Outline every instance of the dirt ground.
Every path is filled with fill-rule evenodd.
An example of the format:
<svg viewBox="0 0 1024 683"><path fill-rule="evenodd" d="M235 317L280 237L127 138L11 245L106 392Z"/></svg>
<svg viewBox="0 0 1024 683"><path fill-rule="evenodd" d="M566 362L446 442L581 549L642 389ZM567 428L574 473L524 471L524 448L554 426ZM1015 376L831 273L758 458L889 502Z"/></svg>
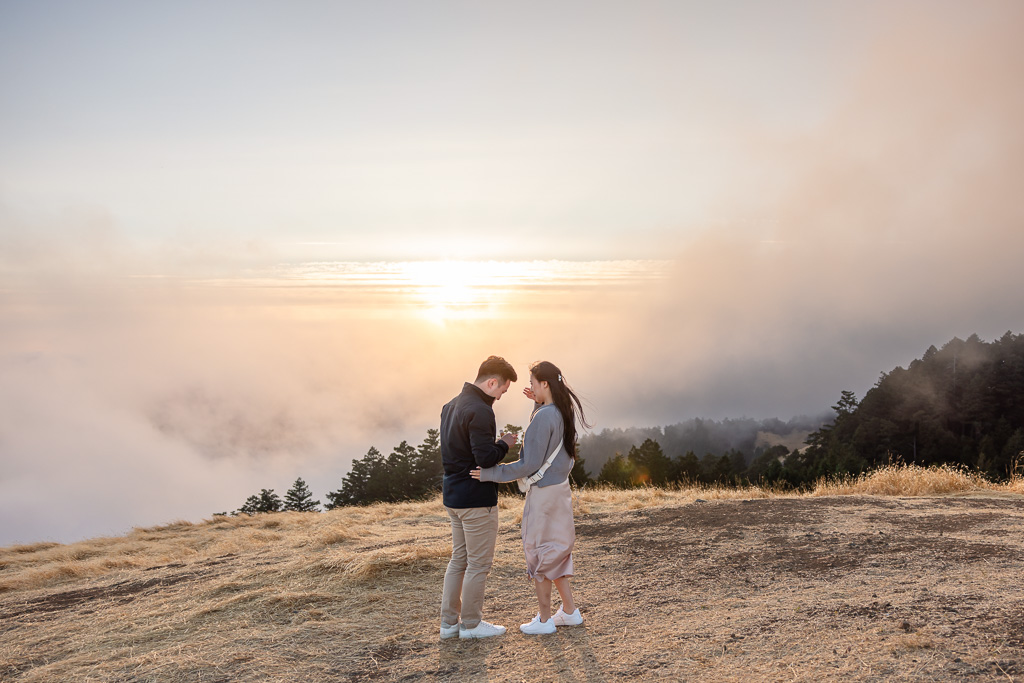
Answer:
<svg viewBox="0 0 1024 683"><path fill-rule="evenodd" d="M439 556L349 588L342 585L290 586L279 610L265 600L242 610L183 607L206 587L220 596L244 592L244 576L277 571L293 559L267 552L254 563L236 555L134 571L81 588L0 595L0 680L77 680L601 681L621 680L740 681L946 681L1024 680L1024 498L985 494L928 498L848 497L697 501L687 505L578 515L575 590L586 623L548 636L523 636L517 627L536 612L531 586L524 577L517 526L505 510L485 607L485 618L510 628L505 636L479 641L439 640L437 611L445 560ZM160 616L165 635L140 638L138 628L97 627L98 617L149 601L169 615L179 610L180 624ZM449 532L440 517L394 520L421 543L443 543ZM70 666L84 642L93 654ZM366 553L398 541L375 542L365 542Z"/></svg>

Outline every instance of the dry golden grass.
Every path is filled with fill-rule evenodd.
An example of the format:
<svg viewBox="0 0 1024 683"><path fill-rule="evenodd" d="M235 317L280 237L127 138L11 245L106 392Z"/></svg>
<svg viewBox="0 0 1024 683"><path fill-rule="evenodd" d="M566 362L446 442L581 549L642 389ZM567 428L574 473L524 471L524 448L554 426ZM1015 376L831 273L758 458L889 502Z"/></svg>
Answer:
<svg viewBox="0 0 1024 683"><path fill-rule="evenodd" d="M1024 493L1024 479L1018 469L1007 483L993 483L979 473L970 471L965 468L946 464L927 467L910 464L891 464L854 477L831 477L822 479L814 486L811 495L818 496L854 495L925 496L976 491L998 491Z"/></svg>
<svg viewBox="0 0 1024 683"><path fill-rule="evenodd" d="M135 529L127 536L92 539L71 544L41 543L0 548L0 594L106 575L118 570L172 563L189 562L275 546L283 542L293 549L335 548L334 556L322 559L331 570L358 577L387 574L387 567L414 564L419 556L436 558L446 554L437 544L352 554L342 548L378 535L377 525L413 520L448 523L437 499L424 501L346 508L319 515L298 513L214 518L197 524L180 520L161 526ZM978 474L947 465L926 468L914 465L893 464L857 477L823 479L815 485L809 496L863 495L920 496L981 491L1024 493L1024 468L1018 467L1009 482L996 485ZM698 501L792 498L807 494L755 486L737 488L711 485L648 487L624 490L601 486L583 488L574 492L574 511L583 514L685 505ZM522 500L516 496L501 496L498 508L512 513L511 526L521 522Z"/></svg>
<svg viewBox="0 0 1024 683"><path fill-rule="evenodd" d="M696 485L678 486L668 488L646 487L625 490L604 486L589 487L576 491L576 512L598 512L619 509L631 510L658 507L690 504L697 500L724 500L759 499L800 496L795 492L757 486L733 487L714 485Z"/></svg>
<svg viewBox="0 0 1024 683"><path fill-rule="evenodd" d="M950 465L939 465L926 468L916 465L892 464L855 477L826 478L818 482L812 491L813 496L855 495L918 496L965 492L998 488L981 475Z"/></svg>
<svg viewBox="0 0 1024 683"><path fill-rule="evenodd" d="M442 559L447 560L451 553L451 543L431 542L423 545L404 545L394 548L386 548L363 552L338 553L321 561L317 567L328 571L334 576L358 579L381 578L395 571L423 564L430 564L431 560Z"/></svg>
<svg viewBox="0 0 1024 683"><path fill-rule="evenodd" d="M1024 671L1023 646L1006 634L1024 623L1024 600L1018 578L1024 566L1024 516L1016 500L941 498L906 504L902 497L970 492L1001 495L1024 493L1020 477L1000 486L953 471L898 466L854 480L819 484L811 495L757 488L585 489L575 492L580 574L576 583L589 625L546 639L527 639L514 631L515 619L532 615L532 593L524 580L518 526L523 500L514 496L501 497L499 541L488 589L488 618L514 627L498 642L437 642L439 585L450 550L448 519L439 500L341 509L321 514L288 513L234 517L137 529L124 536L63 545L45 543L0 548L0 681L510 680L609 680L614 678L729 680L932 680L949 665L969 678Z"/></svg>
<svg viewBox="0 0 1024 683"><path fill-rule="evenodd" d="M1019 458L1015 460L1013 469L1008 482L1005 485L1006 490L1016 493L1024 493L1024 458Z"/></svg>

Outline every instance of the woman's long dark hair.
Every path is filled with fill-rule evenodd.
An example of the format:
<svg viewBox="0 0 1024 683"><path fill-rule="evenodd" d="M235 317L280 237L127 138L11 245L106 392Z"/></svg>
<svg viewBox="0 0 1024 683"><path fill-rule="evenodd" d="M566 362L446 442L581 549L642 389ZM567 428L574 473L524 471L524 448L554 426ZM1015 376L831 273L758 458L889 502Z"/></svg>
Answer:
<svg viewBox="0 0 1024 683"><path fill-rule="evenodd" d="M575 460L576 456L576 418L583 427L590 428L591 424L587 423L581 403L577 396L565 382L558 367L547 361L539 361L532 364L529 369L532 375L539 381L547 381L551 391L554 404L562 415L564 426L563 447L569 456Z"/></svg>

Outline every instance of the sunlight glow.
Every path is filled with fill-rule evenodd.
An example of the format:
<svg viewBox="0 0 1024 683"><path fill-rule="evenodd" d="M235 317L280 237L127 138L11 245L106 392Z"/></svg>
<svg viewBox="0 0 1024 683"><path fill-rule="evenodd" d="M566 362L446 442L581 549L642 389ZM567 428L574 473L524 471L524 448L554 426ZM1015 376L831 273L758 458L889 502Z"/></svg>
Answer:
<svg viewBox="0 0 1024 683"><path fill-rule="evenodd" d="M456 318L477 317L480 308L487 306L489 302L482 294L492 281L490 267L495 264L479 262L437 261L403 263L403 274L412 287L411 293L414 300L424 306L422 313L427 319L438 322Z"/></svg>
<svg viewBox="0 0 1024 683"><path fill-rule="evenodd" d="M599 289L603 292L624 291L666 276L671 265L668 261L640 260L599 261L485 261L447 260L442 261L368 262L312 262L280 264L266 271L250 272L247 278L220 282L225 285L251 286L289 291L302 289L317 293L317 301L327 304L338 315L378 318L417 318L441 325L449 321L513 317L528 306L535 317L542 310L563 309L573 297L590 295Z"/></svg>

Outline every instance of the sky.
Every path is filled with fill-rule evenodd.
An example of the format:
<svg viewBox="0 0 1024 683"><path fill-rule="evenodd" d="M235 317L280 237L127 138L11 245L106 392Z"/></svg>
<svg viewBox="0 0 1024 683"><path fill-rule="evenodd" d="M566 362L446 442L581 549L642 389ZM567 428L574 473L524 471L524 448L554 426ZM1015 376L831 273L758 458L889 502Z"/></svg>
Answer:
<svg viewBox="0 0 1024 683"><path fill-rule="evenodd" d="M0 544L74 540L235 509L262 487L282 493L301 475L319 498L338 487L352 459L422 437L486 355L504 355L522 372L537 359L553 360L586 401L596 428L669 424L695 417L788 417L825 411L846 388L861 396L886 372L953 338L1024 332L1019 266L1024 254L1024 90L1024 10L1018 2L447 2L0 2ZM498 424L524 424L530 408L516 388L495 406Z"/></svg>

